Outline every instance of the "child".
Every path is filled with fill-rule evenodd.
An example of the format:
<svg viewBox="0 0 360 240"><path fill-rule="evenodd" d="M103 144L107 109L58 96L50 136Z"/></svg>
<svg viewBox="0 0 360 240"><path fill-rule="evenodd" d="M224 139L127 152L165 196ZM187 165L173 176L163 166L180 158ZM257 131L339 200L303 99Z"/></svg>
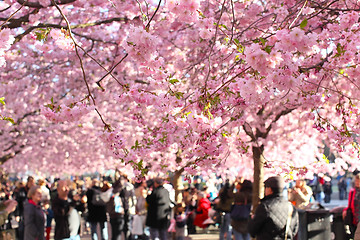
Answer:
<svg viewBox="0 0 360 240"><path fill-rule="evenodd" d="M51 227L52 220L54 217L53 211L50 208L50 202L49 200L45 200L43 205L45 214L46 214L46 240L48 240L50 239Z"/></svg>
<svg viewBox="0 0 360 240"><path fill-rule="evenodd" d="M185 228L187 219L187 215L184 211L185 207L185 204L183 203L178 203L175 207L174 213L175 212L174 216L176 223L175 227L176 231L175 236L176 236L176 240L184 240L185 234Z"/></svg>

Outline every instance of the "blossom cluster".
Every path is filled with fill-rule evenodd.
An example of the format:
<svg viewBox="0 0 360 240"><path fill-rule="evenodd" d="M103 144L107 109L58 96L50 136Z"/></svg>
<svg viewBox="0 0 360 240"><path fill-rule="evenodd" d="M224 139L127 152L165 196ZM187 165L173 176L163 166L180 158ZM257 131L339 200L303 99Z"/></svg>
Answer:
<svg viewBox="0 0 360 240"><path fill-rule="evenodd" d="M305 31L300 28L297 27L290 30L286 29L281 30L277 31L277 32L275 36L278 41L276 43L274 47L274 51L280 50L284 52L289 52L298 51L304 54L312 50L312 47L317 44L316 40L318 35L315 33L311 33L305 34Z"/></svg>
<svg viewBox="0 0 360 240"><path fill-rule="evenodd" d="M133 59L144 65L148 63L156 60L157 54L157 47L159 43L159 39L145 30L143 27L131 26L129 29L128 35L123 45L126 51L130 56Z"/></svg>
<svg viewBox="0 0 360 240"><path fill-rule="evenodd" d="M95 108L93 106L89 106L83 103L79 102L72 106L69 106L62 104L58 106L45 106L41 107L41 112L43 116L47 119L55 123L70 122L75 122L80 120L80 118L87 114Z"/></svg>
<svg viewBox="0 0 360 240"><path fill-rule="evenodd" d="M53 29L50 33L51 38L55 41L56 47L57 45L60 49L68 51L74 51L75 49L75 45L73 41L67 33L62 30L57 29Z"/></svg>
<svg viewBox="0 0 360 240"><path fill-rule="evenodd" d="M13 35L11 34L11 30L6 28L1 30L0 31L0 67L4 66L6 63L5 57L4 56L6 51L10 49L11 46L15 39Z"/></svg>
<svg viewBox="0 0 360 240"><path fill-rule="evenodd" d="M125 141L123 137L122 138L123 134L120 132L116 130L111 130L113 131L104 131L98 134L100 138L105 144L108 148L115 156L115 157L123 159L124 158L126 154Z"/></svg>
<svg viewBox="0 0 360 240"><path fill-rule="evenodd" d="M200 0L171 0L166 2L166 5L169 11L177 17L177 21L185 23L189 23L196 22L198 19L198 14L197 12L200 8Z"/></svg>

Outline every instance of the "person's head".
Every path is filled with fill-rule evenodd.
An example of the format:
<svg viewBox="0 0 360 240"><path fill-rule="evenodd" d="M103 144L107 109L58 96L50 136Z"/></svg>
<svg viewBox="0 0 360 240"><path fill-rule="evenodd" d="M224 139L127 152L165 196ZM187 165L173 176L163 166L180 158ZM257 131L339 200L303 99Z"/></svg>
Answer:
<svg viewBox="0 0 360 240"><path fill-rule="evenodd" d="M175 213L180 214L178 213L183 213L185 208L185 204L182 202L180 203L178 203L175 207Z"/></svg>
<svg viewBox="0 0 360 240"><path fill-rule="evenodd" d="M20 189L20 188L24 187L24 183L21 181L17 181L16 184L16 188Z"/></svg>
<svg viewBox="0 0 360 240"><path fill-rule="evenodd" d="M38 185L41 186L45 186L46 184L45 180L43 179L38 179Z"/></svg>
<svg viewBox="0 0 360 240"><path fill-rule="evenodd" d="M164 182L163 178L158 177L154 179L154 187L156 188L163 185L164 183Z"/></svg>
<svg viewBox="0 0 360 240"><path fill-rule="evenodd" d="M356 188L360 188L360 173L359 173L355 175L354 178L354 184Z"/></svg>
<svg viewBox="0 0 360 240"><path fill-rule="evenodd" d="M204 198L205 198L205 193L204 193L200 191L197 193L197 199L200 200Z"/></svg>
<svg viewBox="0 0 360 240"><path fill-rule="evenodd" d="M252 182L249 180L243 180L243 181L241 185L240 192L247 192L251 193L252 191L253 185L252 187Z"/></svg>
<svg viewBox="0 0 360 240"><path fill-rule="evenodd" d="M35 183L34 177L30 176L27 178L27 184L26 185L28 188L29 189L36 184Z"/></svg>
<svg viewBox="0 0 360 240"><path fill-rule="evenodd" d="M49 209L50 207L50 201L48 200L44 200L43 205L45 209Z"/></svg>
<svg viewBox="0 0 360 240"><path fill-rule="evenodd" d="M121 174L120 179L121 185L124 186L125 186L125 185L127 181L127 175L123 174Z"/></svg>
<svg viewBox="0 0 360 240"><path fill-rule="evenodd" d="M28 199L30 199L36 203L37 204L41 201L42 193L41 188L40 190L40 186L34 185L36 186L32 186L29 190L27 195Z"/></svg>
<svg viewBox="0 0 360 240"><path fill-rule="evenodd" d="M304 179L297 179L295 185L296 188L303 188L306 184L306 183Z"/></svg>
<svg viewBox="0 0 360 240"><path fill-rule="evenodd" d="M282 177L278 176L272 176L274 177L270 177L264 182L265 188L265 196L271 195L272 194L278 194L282 192L284 187L284 181Z"/></svg>
<svg viewBox="0 0 360 240"><path fill-rule="evenodd" d="M92 182L92 187L99 187L100 185L100 181L97 179L93 179Z"/></svg>
<svg viewBox="0 0 360 240"><path fill-rule="evenodd" d="M61 199L66 200L68 197L69 192L69 188L66 180L59 180L58 183L57 187L58 197Z"/></svg>

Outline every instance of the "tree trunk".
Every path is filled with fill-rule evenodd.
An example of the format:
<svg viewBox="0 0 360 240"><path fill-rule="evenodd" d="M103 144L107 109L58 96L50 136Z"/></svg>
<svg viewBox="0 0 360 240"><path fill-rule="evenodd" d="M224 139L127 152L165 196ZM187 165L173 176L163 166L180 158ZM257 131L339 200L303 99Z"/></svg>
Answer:
<svg viewBox="0 0 360 240"><path fill-rule="evenodd" d="M264 147L262 144L260 147L254 146L252 148L253 153L254 171L253 193L252 202L253 200L253 210L254 212L259 204L259 200L264 197L264 160L263 155Z"/></svg>
<svg viewBox="0 0 360 240"><path fill-rule="evenodd" d="M183 169L175 171L172 182L175 193L175 202L177 203L182 201L182 193L180 189L179 191L179 186L182 185L181 181L182 181L181 175L183 171Z"/></svg>

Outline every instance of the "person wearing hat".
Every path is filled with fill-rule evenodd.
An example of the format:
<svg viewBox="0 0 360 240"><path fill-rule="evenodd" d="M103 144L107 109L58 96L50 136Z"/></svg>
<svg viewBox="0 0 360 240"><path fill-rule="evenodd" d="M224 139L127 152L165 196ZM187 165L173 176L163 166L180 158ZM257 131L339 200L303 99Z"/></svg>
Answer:
<svg viewBox="0 0 360 240"><path fill-rule="evenodd" d="M264 183L265 187L265 197L261 201L254 214L248 222L248 228L250 235L258 240L274 240L293 239L298 230L299 220L297 211L294 206L283 197L282 193L284 186L284 180L279 176L269 177Z"/></svg>

